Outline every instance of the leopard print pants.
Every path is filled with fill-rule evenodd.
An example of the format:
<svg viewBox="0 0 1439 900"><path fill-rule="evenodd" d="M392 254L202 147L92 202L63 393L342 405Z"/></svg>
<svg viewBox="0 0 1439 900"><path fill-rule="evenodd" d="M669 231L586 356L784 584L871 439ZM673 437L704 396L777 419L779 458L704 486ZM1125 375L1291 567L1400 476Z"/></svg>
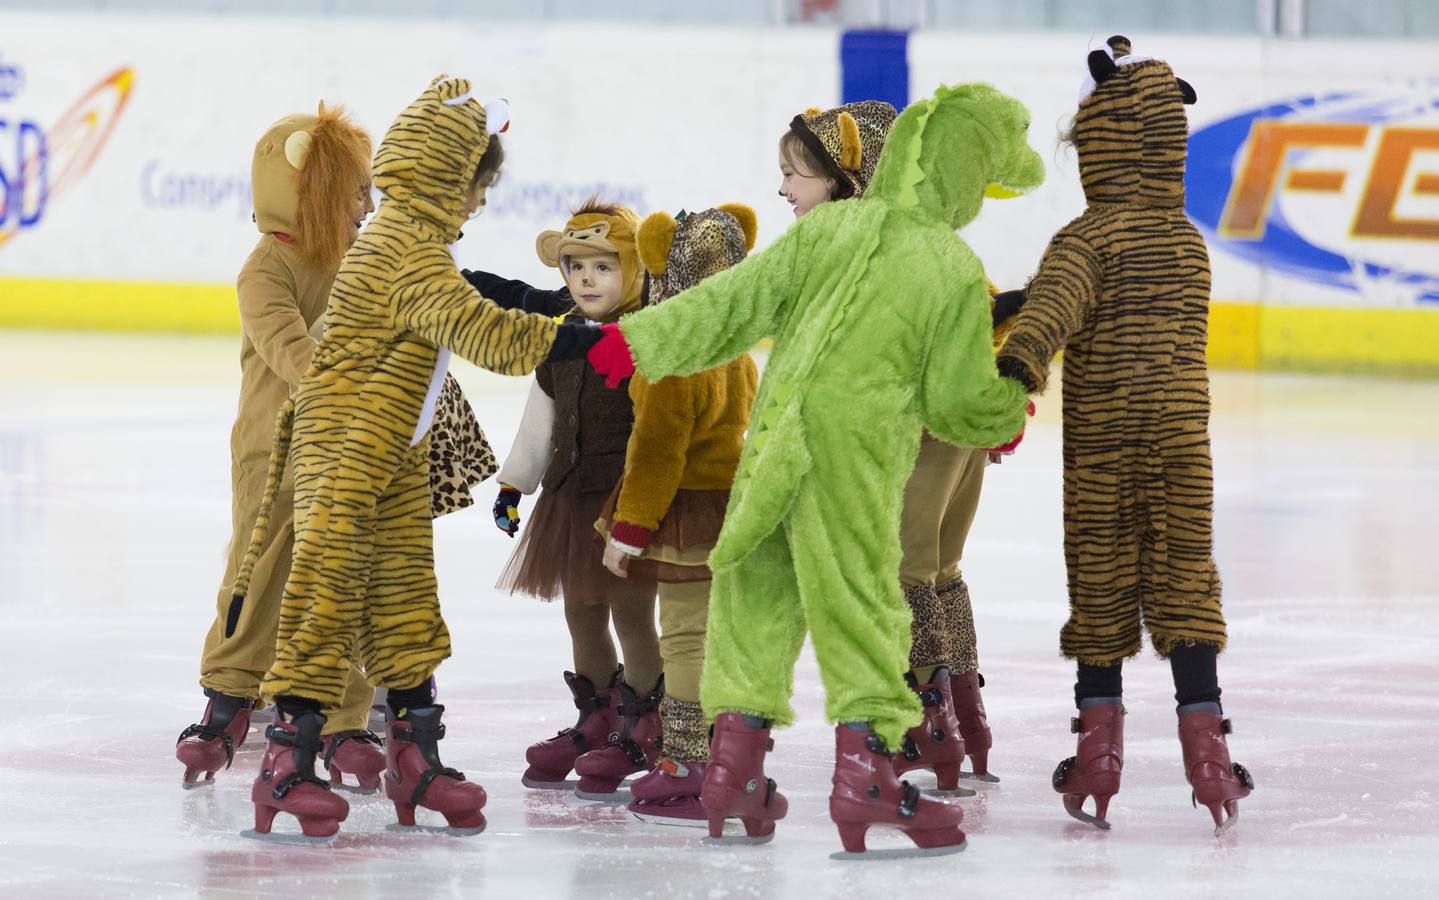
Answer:
<svg viewBox="0 0 1439 900"><path fill-rule="evenodd" d="M922 584L905 587L905 595L912 611L912 644L910 654L910 667L914 669L937 666L947 666L953 674L958 674L978 670L977 639L969 591L961 577L941 585Z"/></svg>

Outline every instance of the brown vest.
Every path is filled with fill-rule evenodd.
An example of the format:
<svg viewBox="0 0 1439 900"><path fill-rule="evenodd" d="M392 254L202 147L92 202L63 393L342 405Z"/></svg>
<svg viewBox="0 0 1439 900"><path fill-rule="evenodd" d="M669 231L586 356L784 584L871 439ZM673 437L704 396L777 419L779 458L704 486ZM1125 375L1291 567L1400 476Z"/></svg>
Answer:
<svg viewBox="0 0 1439 900"><path fill-rule="evenodd" d="M544 490L555 490L573 476L581 493L610 493L623 473L626 449L634 419L627 378L614 390L605 386L604 378L582 359L540 363L536 371L537 384L555 401L555 416L552 434L553 454L541 483ZM565 320L583 322L582 318L572 315Z"/></svg>

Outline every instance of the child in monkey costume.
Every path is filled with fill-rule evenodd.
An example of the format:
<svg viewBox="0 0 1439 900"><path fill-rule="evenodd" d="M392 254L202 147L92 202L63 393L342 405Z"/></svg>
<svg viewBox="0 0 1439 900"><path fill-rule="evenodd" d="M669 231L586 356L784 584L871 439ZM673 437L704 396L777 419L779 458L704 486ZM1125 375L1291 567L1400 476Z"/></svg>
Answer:
<svg viewBox="0 0 1439 900"><path fill-rule="evenodd" d="M628 387L634 406L634 425L626 452L624 474L596 524L608 539L603 563L618 576L655 578L659 583L660 646L665 672L665 695L660 706L662 759L653 770L633 783L630 810L643 821L704 827L707 818L699 800L709 748L708 724L699 701L711 575L706 561L722 526L755 392L758 370L749 354L742 354L725 365L687 377L671 377L652 382L636 374ZM740 261L753 246L757 224L751 208L728 204L696 213L654 213L642 223L639 233L640 257L650 278L645 305L653 306Z"/></svg>
<svg viewBox="0 0 1439 900"><path fill-rule="evenodd" d="M501 489L495 505L496 525L512 536L518 528L520 496L544 488L498 587L550 600L562 596L575 670L564 675L580 717L576 725L528 748L523 783L532 788L569 790L568 773L579 773L576 794L587 799L614 799L625 776L652 768L658 755L659 709L663 693L661 653L655 623L656 582L649 572L622 579L605 569L593 526L623 471L634 414L628 390L610 388L581 361L546 363L538 367L514 445L500 472ZM548 310L569 306L564 322L612 322L641 305L645 279L636 244L639 220L631 210L592 198L574 212L561 231L544 231L535 242L541 261L563 272L565 292L542 292L516 281L499 284L495 276L471 273L471 281L497 288L511 304ZM624 654L620 667L610 630L611 621Z"/></svg>
<svg viewBox="0 0 1439 900"><path fill-rule="evenodd" d="M614 379L636 369L650 380L702 371L734 359L765 335L774 337L721 535L708 561L714 575L702 687L703 707L716 718L702 795L712 837L720 838L725 818L740 817L749 840L768 840L788 805L762 768L772 723L789 724L794 661L809 633L825 684L827 717L835 722L835 767L829 807L847 854L865 853L864 834L873 823L900 827L922 852L953 852L964 845L959 806L928 800L894 774L893 751L921 717L921 704L903 680L912 618L899 587L898 516L890 513L911 472L923 427L959 446L988 447L1010 440L1021 430L1026 399L1022 386L998 378L991 349L992 320L982 266L954 231L976 215L990 182L1025 191L1042 181L1043 163L1025 141L1029 115L1021 104L986 85L960 85L913 104L896 119L865 196L823 205L802 217L772 246L664 303L623 318L591 352L596 369Z"/></svg>
<svg viewBox="0 0 1439 900"><path fill-rule="evenodd" d="M1205 242L1184 214L1184 183L1187 147L1186 104L1195 102L1195 91L1162 61L1132 54L1129 39L1117 35L1087 57L1089 72L1072 128L1088 209L1054 236L1027 291L1028 299L998 360L999 370L1034 393L1045 389L1054 353L1064 349L1063 429L1065 550L1071 614L1061 633L1062 655L1076 661L1077 753L1059 764L1052 781L1070 815L1107 829L1107 803L1119 790L1123 756L1122 662L1140 651L1142 630L1173 671L1183 762L1196 801L1209 809L1219 832L1230 826L1254 784L1243 767L1231 762L1226 739L1231 724L1222 715L1216 658L1227 640L1212 543L1213 480L1208 437L1209 400L1206 349L1210 272ZM1081 808L1090 795L1097 805L1093 816Z"/></svg>
<svg viewBox="0 0 1439 900"><path fill-rule="evenodd" d="M428 435L450 350L483 367L505 374L523 374L545 359L581 357L597 340L594 330L557 324L546 317L499 309L463 280L449 251L466 217L480 207L501 158L491 134L504 124L472 97L468 80L440 76L391 125L374 158L374 180L384 199L342 264L330 294L324 336L293 398L283 405L254 536L235 584L236 595L243 599L262 546L287 455L295 470L295 552L282 602L276 657L261 686L284 717L266 731L269 742L253 790L257 836L266 836L278 811L298 817L306 838L328 840L336 834L349 806L313 773L325 714L342 696L352 654L357 654L371 686L386 687L394 719L387 726L385 789L403 828L414 828L417 805L441 812L456 833L475 833L484 827L484 790L441 762L436 744L444 736L443 707L434 703L431 674L450 651L449 634L439 610L433 563Z"/></svg>

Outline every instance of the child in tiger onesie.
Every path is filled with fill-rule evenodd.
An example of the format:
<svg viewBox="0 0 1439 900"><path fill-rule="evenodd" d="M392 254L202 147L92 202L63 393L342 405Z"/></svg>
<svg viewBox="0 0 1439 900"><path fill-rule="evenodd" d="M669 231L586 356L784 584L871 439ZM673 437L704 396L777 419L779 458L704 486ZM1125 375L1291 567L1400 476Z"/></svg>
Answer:
<svg viewBox="0 0 1439 900"><path fill-rule="evenodd" d="M395 719L387 725L385 789L403 828L415 828L415 806L438 810L456 833L476 833L484 827L484 790L441 763L436 743L444 736L443 707L434 703L430 676L450 651L449 633L440 614L433 563L427 433L443 380L448 350L501 374L524 374L545 359L581 357L598 340L593 329L557 324L546 317L499 309L462 279L449 249L466 217L478 210L502 158L486 124L502 125L472 96L468 80L440 76L397 117L381 143L372 168L383 202L345 258L331 290L323 339L292 400L281 409L266 488L252 540L234 590L245 595L288 452L295 471L295 551L283 599L275 662L261 684L284 718L267 729L268 744L252 791L258 836L268 835L277 811L295 815L307 839L333 839L349 807L313 774L326 707L339 702L354 649L371 685L386 688Z"/></svg>
<svg viewBox="0 0 1439 900"><path fill-rule="evenodd" d="M575 668L563 674L579 713L577 724L527 748L523 784L536 789L571 789L567 776L573 770L581 776L573 788L582 799L614 800L625 777L652 768L657 758L663 683L661 653L655 622L656 582L649 572L622 579L605 568L594 525L623 470L635 412L628 390L611 388L581 362L554 362L539 366L514 444L499 473L501 487L495 508L496 525L512 537L518 527L520 496L544 488L514 553L500 578L499 588L549 600L562 597ZM548 310L568 304L565 322L610 322L641 305L645 280L637 249L638 218L631 210L592 198L573 212L562 231L546 230L535 242L540 261L561 271L567 286L560 292L543 292L517 281L495 286L518 305ZM624 655L621 667L610 630L612 624ZM471 280L488 285L499 279L482 273Z"/></svg>
<svg viewBox="0 0 1439 900"><path fill-rule="evenodd" d="M233 536L215 614L205 641L200 682L208 701L202 719L180 734L175 754L185 767L183 787L206 786L246 740L263 675L273 663L282 592L290 566L293 541L293 471L285 469L266 538L253 570L249 600L236 604L233 589L262 497L276 415L310 364L318 344L326 301L342 256L355 239L362 220L372 212L369 136L336 108L321 106L317 115L290 115L273 124L256 144L251 162L255 220L262 235L236 281L242 333L239 409L231 435ZM436 427L445 429L432 440L431 478L437 484L435 516L469 501L468 488L493 472L493 457L457 384L450 380L442 394ZM334 786L345 786L341 774L354 776L363 792L377 791L384 762L377 737L365 727L373 690L358 667L350 665L339 707L329 709L322 739L324 759Z"/></svg>
<svg viewBox="0 0 1439 900"><path fill-rule="evenodd" d="M1061 633L1061 652L1076 661L1077 751L1054 772L1053 785L1074 817L1107 829L1106 806L1119 788L1123 757L1122 662L1140 651L1144 628L1157 654L1171 662L1183 759L1195 801L1208 807L1219 831L1231 826L1253 783L1246 771L1229 759L1215 660L1227 641L1212 539L1213 480L1208 437L1209 400L1206 349L1210 272L1205 243L1184 213L1184 184L1187 147L1186 104L1195 102L1195 91L1160 60L1132 54L1129 39L1117 35L1087 57L1089 71L1072 129L1088 209L1054 236L1027 291L1028 299L998 360L999 370L1035 393L1046 388L1051 358L1063 348L1064 521L1070 616ZM1096 799L1093 816L1081 808L1089 795Z"/></svg>
<svg viewBox="0 0 1439 900"><path fill-rule="evenodd" d="M607 540L603 564L619 577L651 577L659 582L660 645L665 673L665 695L660 706L662 758L652 771L633 783L630 810L642 821L704 827L707 819L699 800L709 748L708 724L700 703L700 685L712 573L706 565L724 518L757 383L757 366L747 352L722 366L687 377L671 377L652 382L637 374L629 382L635 420L626 453L624 474L596 524ZM639 233L640 257L650 278L645 305L652 306L739 262L753 246L757 224L751 208L728 204L696 213L654 213L642 223Z"/></svg>
<svg viewBox="0 0 1439 900"><path fill-rule="evenodd" d="M957 785L966 750L970 751L976 778L993 781L986 764L992 740L980 692L976 633L968 588L960 573L960 557L977 508L989 450L957 447L923 431L918 456L902 498L900 532L902 552L900 581L912 614L908 682L924 705L925 720L908 732L894 766L899 774L922 768L934 770L940 791L972 794ZM822 111L813 108L794 118L780 142L781 195L790 202L798 218L820 203L864 195L896 113L887 102L864 101ZM996 341L1024 295L1015 290L992 304Z"/></svg>

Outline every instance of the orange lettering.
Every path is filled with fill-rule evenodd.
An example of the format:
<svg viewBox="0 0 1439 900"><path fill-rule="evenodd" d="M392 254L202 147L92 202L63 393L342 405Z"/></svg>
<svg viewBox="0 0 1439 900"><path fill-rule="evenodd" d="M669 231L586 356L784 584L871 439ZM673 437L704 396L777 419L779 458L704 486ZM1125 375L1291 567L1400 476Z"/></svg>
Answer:
<svg viewBox="0 0 1439 900"><path fill-rule="evenodd" d="M1352 229L1354 237L1397 237L1439 240L1439 219L1395 217L1394 210L1414 153L1423 150L1439 150L1439 129L1388 128L1382 135L1368 184ZM1439 177L1432 173L1424 173L1417 176L1414 191L1418 193L1439 193Z"/></svg>
<svg viewBox="0 0 1439 900"><path fill-rule="evenodd" d="M1360 123L1304 123L1294 124L1272 120L1256 120L1251 129L1246 158L1233 187L1220 223L1221 233L1231 237L1257 239L1263 236L1268 210L1289 149L1326 146L1358 148L1364 145L1370 126ZM1294 172L1301 184L1295 186L1326 190L1336 190L1329 185L1335 172ZM1322 187L1306 182L1314 176L1327 178Z"/></svg>

